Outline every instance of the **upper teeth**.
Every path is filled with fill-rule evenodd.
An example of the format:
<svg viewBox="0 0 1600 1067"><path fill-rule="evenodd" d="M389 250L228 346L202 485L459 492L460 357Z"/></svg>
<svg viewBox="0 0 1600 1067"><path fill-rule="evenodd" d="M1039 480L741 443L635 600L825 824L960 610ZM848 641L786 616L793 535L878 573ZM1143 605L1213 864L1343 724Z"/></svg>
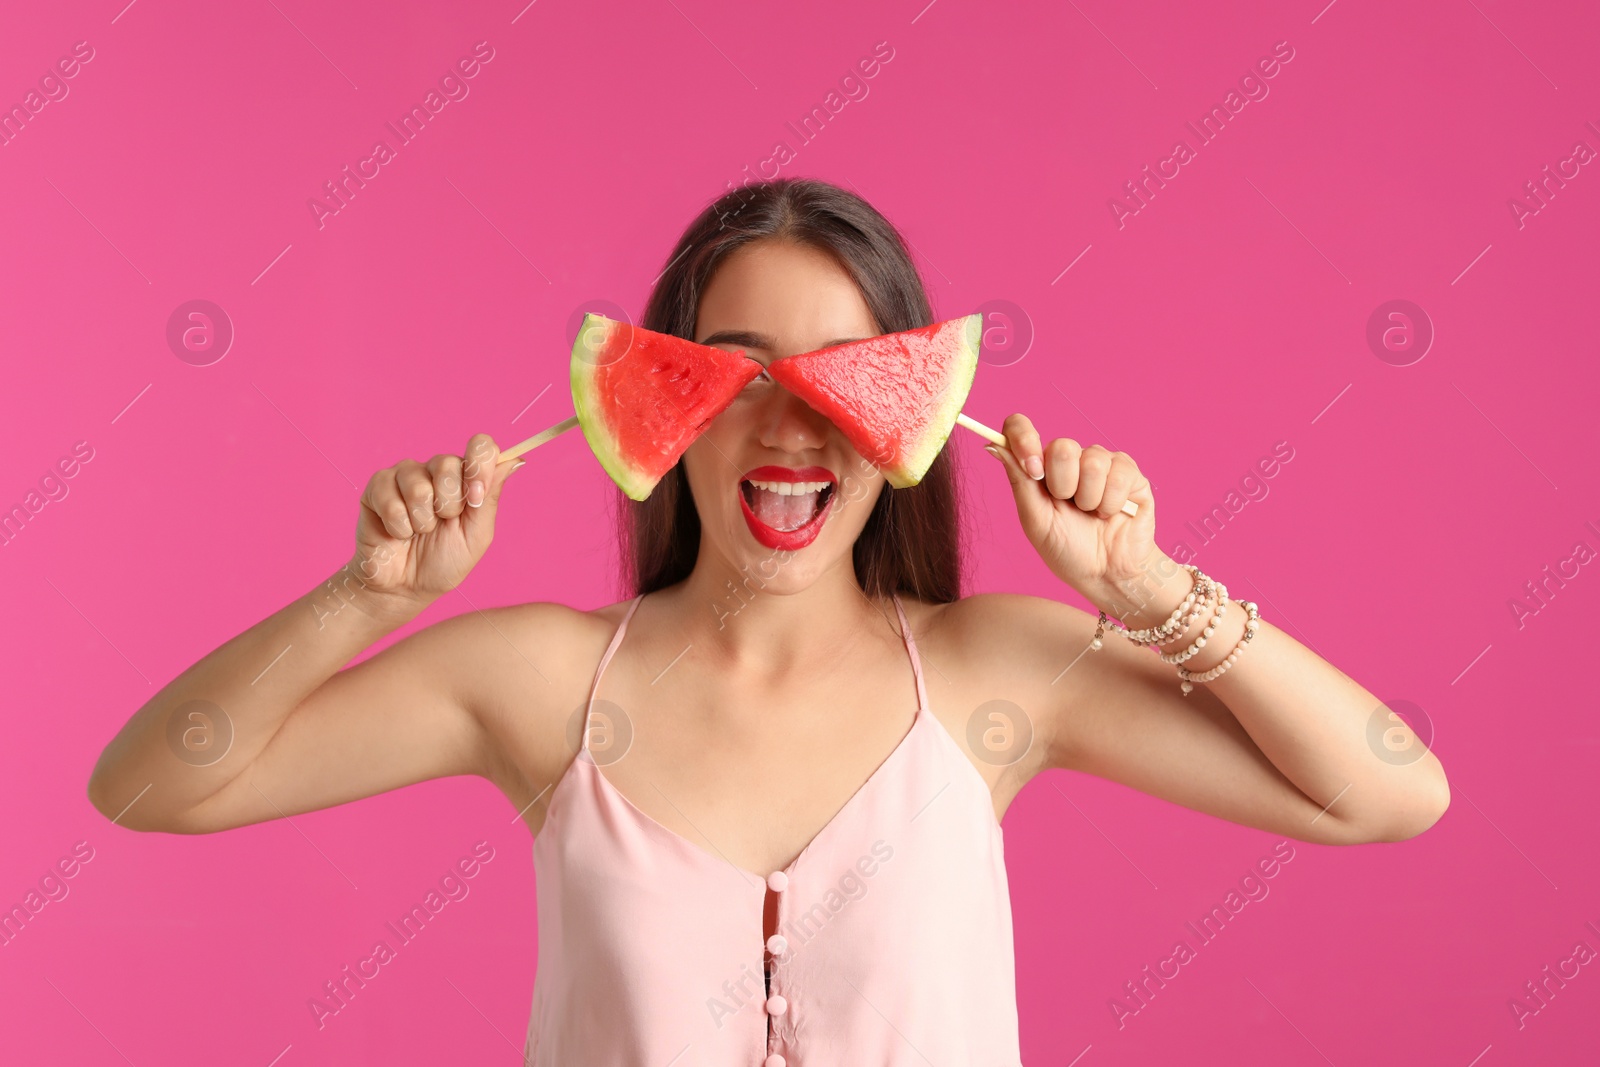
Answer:
<svg viewBox="0 0 1600 1067"><path fill-rule="evenodd" d="M757 488L781 495L798 495L820 492L832 483L819 481L815 482L781 482L750 479L751 484Z"/></svg>

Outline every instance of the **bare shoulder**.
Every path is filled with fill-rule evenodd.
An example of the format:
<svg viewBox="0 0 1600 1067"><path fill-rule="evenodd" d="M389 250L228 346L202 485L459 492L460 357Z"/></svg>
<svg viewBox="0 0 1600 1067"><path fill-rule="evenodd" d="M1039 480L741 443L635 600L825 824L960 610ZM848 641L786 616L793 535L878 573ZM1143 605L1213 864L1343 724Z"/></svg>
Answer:
<svg viewBox="0 0 1600 1067"><path fill-rule="evenodd" d="M554 602L532 602L465 612L438 625L452 631L451 644L460 651L466 669L462 684L462 699L480 723L490 746L491 780L514 801L525 792L529 798L561 775L574 753L567 736L572 714L586 699L595 668L630 601L625 600L585 610Z"/></svg>

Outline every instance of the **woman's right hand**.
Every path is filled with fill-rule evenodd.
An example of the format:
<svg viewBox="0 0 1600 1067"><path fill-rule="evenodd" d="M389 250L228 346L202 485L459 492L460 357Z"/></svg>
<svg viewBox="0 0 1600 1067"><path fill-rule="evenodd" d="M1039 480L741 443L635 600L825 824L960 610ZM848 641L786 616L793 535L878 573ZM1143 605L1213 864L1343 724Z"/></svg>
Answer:
<svg viewBox="0 0 1600 1067"><path fill-rule="evenodd" d="M498 501L506 477L526 461L498 462L499 450L489 434L474 434L463 456L439 454L425 465L409 458L373 474L361 496L355 554L349 566L369 591L402 608L419 610L463 581L491 544Z"/></svg>

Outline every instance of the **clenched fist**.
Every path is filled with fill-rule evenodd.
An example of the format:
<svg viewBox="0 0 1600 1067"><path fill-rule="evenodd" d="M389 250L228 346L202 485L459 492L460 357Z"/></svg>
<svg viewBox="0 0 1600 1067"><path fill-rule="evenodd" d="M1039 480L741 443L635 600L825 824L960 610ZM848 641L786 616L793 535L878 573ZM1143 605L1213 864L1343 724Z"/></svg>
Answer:
<svg viewBox="0 0 1600 1067"><path fill-rule="evenodd" d="M526 461L499 462L499 449L489 434L475 434L469 441L463 456L438 454L425 465L409 458L373 474L361 496L356 535L356 552L349 565L370 591L395 602L420 608L460 584L490 546L499 497L506 478Z"/></svg>
<svg viewBox="0 0 1600 1067"><path fill-rule="evenodd" d="M1031 420L1019 412L1007 417L1002 427L1010 450L991 446L986 449L1006 466L1023 531L1052 572L1098 606L1119 617L1129 583L1150 571L1165 555L1154 543L1155 510L1150 483L1130 456L1096 444L1085 447L1070 438L1057 438L1044 443ZM1129 516L1121 509L1128 500L1138 505L1138 516Z"/></svg>

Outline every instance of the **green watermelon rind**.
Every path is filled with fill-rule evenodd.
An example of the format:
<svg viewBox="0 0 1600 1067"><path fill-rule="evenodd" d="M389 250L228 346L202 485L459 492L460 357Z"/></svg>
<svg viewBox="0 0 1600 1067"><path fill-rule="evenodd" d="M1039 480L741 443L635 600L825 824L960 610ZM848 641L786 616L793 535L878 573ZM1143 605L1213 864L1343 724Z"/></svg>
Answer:
<svg viewBox="0 0 1600 1067"><path fill-rule="evenodd" d="M661 475L649 476L625 458L615 435L608 431L598 380L600 366L580 354L585 333L592 327L604 329L605 333L596 349L603 350L610 341L612 333L621 326L649 335L649 331L587 312L574 340L570 372L574 407L580 427L593 452L605 471L630 499L643 502L674 464L668 464ZM699 358L715 368L727 379L728 395L709 401L698 414L700 422L692 431L684 448L718 415L732 404L746 384L760 373L761 365L746 355L729 353L713 348L690 345L703 351ZM741 369L730 376L727 369L734 360ZM649 349L648 344L641 344L634 352Z"/></svg>
<svg viewBox="0 0 1600 1067"><path fill-rule="evenodd" d="M918 484L946 443L956 424L956 419L965 403L974 380L979 361L982 329L982 314L974 313L960 319L960 347L950 369L950 378L941 403L937 405L927 422L929 430L913 450L909 450L903 455L901 465L882 468L889 483L896 488L908 488Z"/></svg>
<svg viewBox="0 0 1600 1067"><path fill-rule="evenodd" d="M593 313L586 313L574 340L570 371L573 400L580 427L592 451L606 472L631 500L641 501L646 500L660 479L642 476L622 458L616 438L607 432L601 416L602 407L596 382L599 366L579 354L587 331L592 326L605 329L604 341L595 348L604 349L604 342L621 323Z"/></svg>

